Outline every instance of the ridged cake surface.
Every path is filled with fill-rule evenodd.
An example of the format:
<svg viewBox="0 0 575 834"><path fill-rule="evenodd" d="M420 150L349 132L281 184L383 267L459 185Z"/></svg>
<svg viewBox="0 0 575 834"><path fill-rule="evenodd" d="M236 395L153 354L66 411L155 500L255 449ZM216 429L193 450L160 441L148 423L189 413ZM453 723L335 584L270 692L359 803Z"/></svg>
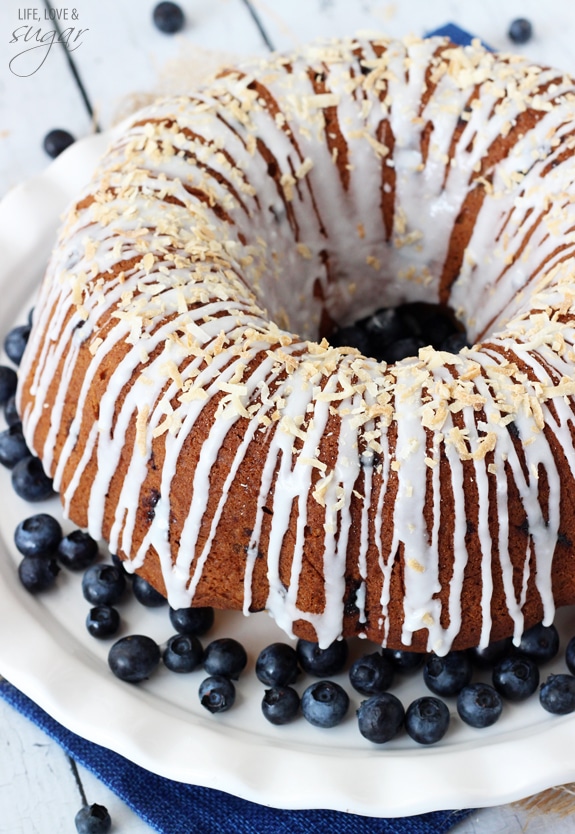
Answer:
<svg viewBox="0 0 575 834"><path fill-rule="evenodd" d="M201 605L269 612L286 631L328 644L339 636L361 635L387 645L437 651L486 643L542 619L550 623L557 605L575 601L574 516L575 84L563 74L516 57L492 55L477 44L461 49L442 39L395 41L356 38L320 44L225 71L200 92L156 102L114 133L110 149L65 221L35 307L34 328L20 372L19 401L26 438L60 491L65 512L167 595L172 606ZM426 348L416 357L389 366L324 341L334 324L347 325L379 307L422 300L451 306L475 346L456 355Z"/></svg>

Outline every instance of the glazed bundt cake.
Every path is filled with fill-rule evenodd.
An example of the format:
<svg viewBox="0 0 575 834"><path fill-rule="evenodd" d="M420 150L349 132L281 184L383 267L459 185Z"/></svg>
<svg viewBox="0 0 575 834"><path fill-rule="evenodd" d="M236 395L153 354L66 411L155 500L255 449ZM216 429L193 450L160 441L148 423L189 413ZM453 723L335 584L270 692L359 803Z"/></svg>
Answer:
<svg viewBox="0 0 575 834"><path fill-rule="evenodd" d="M251 611L267 609L285 631L327 644L342 636L361 635L388 646L437 651L483 644L553 617L556 606L575 601L575 429L574 425L575 363L575 83L560 72L485 51L478 43L462 49L441 38L400 40L349 38L221 72L211 85L188 96L158 101L114 133L110 149L67 217L42 286L20 375L19 402L26 438L60 492L65 512L167 596L172 606L205 605ZM388 365L328 342L329 333L381 307L422 300L453 310L475 346L455 354L424 347L417 356Z"/></svg>

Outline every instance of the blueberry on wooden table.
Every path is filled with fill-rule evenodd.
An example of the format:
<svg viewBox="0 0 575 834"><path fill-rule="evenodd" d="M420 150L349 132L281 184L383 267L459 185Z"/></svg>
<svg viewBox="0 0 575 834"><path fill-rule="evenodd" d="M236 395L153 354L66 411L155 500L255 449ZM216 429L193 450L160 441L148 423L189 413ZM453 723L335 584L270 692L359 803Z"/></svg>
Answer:
<svg viewBox="0 0 575 834"><path fill-rule="evenodd" d="M28 341L31 329L31 324L23 324L15 327L9 331L4 341L4 349L8 357L14 364L19 365Z"/></svg>
<svg viewBox="0 0 575 834"><path fill-rule="evenodd" d="M13 489L19 497L27 501L33 502L46 500L51 497L54 493L52 480L45 473L41 461L35 456L29 455L16 463L12 471L11 480Z"/></svg>
<svg viewBox="0 0 575 834"><path fill-rule="evenodd" d="M220 676L237 680L247 663L247 655L243 646L237 641L232 638L220 638L209 643L205 650L203 665L206 672L212 676Z"/></svg>
<svg viewBox="0 0 575 834"><path fill-rule="evenodd" d="M316 677L330 677L342 671L345 666L348 655L348 643L344 640L337 640L325 649L321 649L317 643L301 639L297 641L296 650L299 663L304 671Z"/></svg>
<svg viewBox="0 0 575 834"><path fill-rule="evenodd" d="M204 650L202 645L198 638L193 635L187 635L177 634L170 637L162 655L164 664L169 670L178 673L189 673L196 669L202 662L204 654Z"/></svg>
<svg viewBox="0 0 575 834"><path fill-rule="evenodd" d="M18 573L20 581L24 588L33 594L48 590L54 583L58 574L60 569L55 559L42 556L37 555L33 556L25 556L18 565Z"/></svg>
<svg viewBox="0 0 575 834"><path fill-rule="evenodd" d="M533 37L533 28L531 23L528 19L522 18L517 18L511 22L508 32L508 36L511 41L516 44L525 44Z"/></svg>
<svg viewBox="0 0 575 834"><path fill-rule="evenodd" d="M325 728L331 728L341 723L349 709L349 697L345 691L337 682L327 680L313 682L303 693L301 701L302 712L305 719L314 726Z"/></svg>
<svg viewBox="0 0 575 834"><path fill-rule="evenodd" d="M99 552L98 543L85 531L77 529L63 537L58 547L58 558L62 565L71 570L78 571L86 569L97 559Z"/></svg>
<svg viewBox="0 0 575 834"><path fill-rule="evenodd" d="M111 830L112 821L109 812L104 806L97 804L86 805L76 814L75 819L76 830L78 834L106 834Z"/></svg>
<svg viewBox="0 0 575 834"><path fill-rule="evenodd" d="M427 745L436 743L442 739L447 731L450 721L450 712L444 701L432 696L424 696L412 702L408 707L405 714L405 728L408 735L419 744Z"/></svg>
<svg viewBox="0 0 575 834"><path fill-rule="evenodd" d="M268 686L274 686L285 687L294 682L300 673L297 656L295 649L286 643L276 642L265 647L259 654L256 661L255 670L257 678L264 684Z"/></svg>
<svg viewBox="0 0 575 834"><path fill-rule="evenodd" d="M500 694L491 685L481 682L477 682L463 687L458 696L457 703L457 710L460 717L469 726L480 729L493 725L501 715L503 707L503 702Z"/></svg>
<svg viewBox="0 0 575 834"><path fill-rule="evenodd" d="M167 604L166 598L141 576L135 574L133 577L132 587L135 598L143 605L147 607L161 607Z"/></svg>
<svg viewBox="0 0 575 834"><path fill-rule="evenodd" d="M262 713L265 718L271 723L275 725L282 725L293 721L299 712L300 704L300 698L296 690L289 686L283 686L279 685L265 690L261 705Z"/></svg>
<svg viewBox="0 0 575 834"><path fill-rule="evenodd" d="M149 678L159 665L161 657L160 648L153 639L145 635L128 635L114 643L108 654L108 665L115 676L124 681L136 683Z"/></svg>
<svg viewBox="0 0 575 834"><path fill-rule="evenodd" d="M46 153L53 159L57 157L72 144L74 143L75 139L69 132L63 129L53 129L45 135L43 142L43 147Z"/></svg>
<svg viewBox="0 0 575 834"><path fill-rule="evenodd" d="M23 556L46 555L51 555L55 553L62 538L62 530L59 521L53 516L47 513L38 513L22 520L16 527L14 535L14 541L17 549Z"/></svg>
<svg viewBox="0 0 575 834"><path fill-rule="evenodd" d="M385 743L393 739L403 727L405 715L405 710L400 700L392 693L386 692L372 696L361 703L357 711L358 727L361 735L370 741L379 744Z"/></svg>
<svg viewBox="0 0 575 834"><path fill-rule="evenodd" d="M169 616L172 625L179 634L192 634L199 637L208 632L212 627L214 623L214 610L210 607L200 607L194 608L190 607L188 608L174 609L170 607Z"/></svg>
<svg viewBox="0 0 575 834"><path fill-rule="evenodd" d="M235 701L235 686L229 678L219 675L213 675L203 680L199 688L199 696L201 705L213 714L229 710L233 705Z"/></svg>
<svg viewBox="0 0 575 834"><path fill-rule="evenodd" d="M10 398L15 394L17 386L17 375L15 370L8 366L0 365L0 405L5 405Z"/></svg>
<svg viewBox="0 0 575 834"><path fill-rule="evenodd" d="M184 14L180 6L173 2L164 1L157 4L153 11L153 20L154 24L158 30L166 34L174 34L178 32L183 28L185 21Z"/></svg>

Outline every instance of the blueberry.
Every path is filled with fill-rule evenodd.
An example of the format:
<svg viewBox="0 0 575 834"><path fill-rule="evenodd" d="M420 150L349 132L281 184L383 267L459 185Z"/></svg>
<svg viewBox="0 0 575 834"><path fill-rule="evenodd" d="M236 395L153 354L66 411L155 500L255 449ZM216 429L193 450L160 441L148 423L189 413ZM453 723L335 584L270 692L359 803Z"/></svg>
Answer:
<svg viewBox="0 0 575 834"><path fill-rule="evenodd" d="M393 693L386 692L372 696L361 703L357 711L359 733L368 740L380 744L390 741L398 734L404 723L405 711L401 702Z"/></svg>
<svg viewBox="0 0 575 834"><path fill-rule="evenodd" d="M400 650L384 649L383 654L390 659L396 671L405 674L409 674L418 670L423 664L426 658L426 654L407 650Z"/></svg>
<svg viewBox="0 0 575 834"><path fill-rule="evenodd" d="M540 623L523 632L518 650L522 654L526 655L539 664L547 662L554 658L557 654L559 650L560 639L557 629L554 625L546 626Z"/></svg>
<svg viewBox="0 0 575 834"><path fill-rule="evenodd" d="M470 656L473 664L479 668L484 669L491 668L512 651L513 647L512 638L510 637L500 640L491 642L484 648L475 647L469 650Z"/></svg>
<svg viewBox="0 0 575 834"><path fill-rule="evenodd" d="M419 349L425 346L425 341L419 338L413 337L408 337L397 340L387 347L384 356L385 361L389 363L395 363L407 358L418 356Z"/></svg>
<svg viewBox="0 0 575 834"><path fill-rule="evenodd" d="M424 681L427 686L434 694L442 696L455 696L470 682L472 674L472 666L468 655L461 651L453 651L442 657L431 655L426 660L423 672Z"/></svg>
<svg viewBox="0 0 575 834"><path fill-rule="evenodd" d="M113 565L107 564L96 564L86 570L82 579L82 591L85 599L93 605L115 605L122 597L125 587L125 578L120 569Z"/></svg>
<svg viewBox="0 0 575 834"><path fill-rule="evenodd" d="M17 410L16 403L16 396L13 394L8 398L4 404L4 415L7 425L11 426L21 421Z"/></svg>
<svg viewBox="0 0 575 834"><path fill-rule="evenodd" d="M90 609L86 619L86 626L89 633L94 637L100 639L106 638L116 634L120 625L120 618L118 610L108 605L99 605Z"/></svg>
<svg viewBox="0 0 575 834"><path fill-rule="evenodd" d="M220 638L210 642L206 648L203 663L205 671L212 676L221 676L237 680L247 663L247 655L245 650L241 644L232 638Z"/></svg>
<svg viewBox="0 0 575 834"><path fill-rule="evenodd" d="M357 691L364 695L371 695L383 692L392 685L394 674L394 668L390 659L380 652L376 652L357 659L352 665L349 672L350 683Z"/></svg>
<svg viewBox="0 0 575 834"><path fill-rule="evenodd" d="M201 705L213 714L226 711L232 707L235 701L235 686L229 678L217 675L213 675L203 680L199 688L199 696Z"/></svg>
<svg viewBox="0 0 575 834"><path fill-rule="evenodd" d="M542 685L540 689L539 699L542 706L546 711L556 715L563 715L571 713L575 711L575 677L568 674L557 674L555 675L550 675Z"/></svg>
<svg viewBox="0 0 575 834"><path fill-rule="evenodd" d="M30 456L30 452L28 448L22 432L22 426L21 422L17 422L0 432L0 463L9 469L13 469L17 463L25 458Z"/></svg>
<svg viewBox="0 0 575 834"><path fill-rule="evenodd" d="M524 18L518 18L513 20L509 27L508 36L511 41L516 44L525 44L532 38L533 32L533 28L531 22Z"/></svg>
<svg viewBox="0 0 575 834"><path fill-rule="evenodd" d="M414 701L408 706L405 716L405 728L408 735L419 744L434 744L443 738L449 726L450 714L448 707L442 700L429 696L424 696Z"/></svg>
<svg viewBox="0 0 575 834"><path fill-rule="evenodd" d="M134 595L141 604L147 607L160 607L168 603L166 598L141 576L135 574L133 577L133 582L132 584Z"/></svg>
<svg viewBox="0 0 575 834"><path fill-rule="evenodd" d="M343 688L335 682L327 680L313 682L307 687L302 696L301 702L302 712L307 721L315 726L325 728L333 727L341 723L349 708L349 697Z"/></svg>
<svg viewBox="0 0 575 834"><path fill-rule="evenodd" d="M21 583L30 593L35 593L46 590L52 586L60 569L55 559L52 559L37 555L35 556L25 556L21 561L18 567L18 572Z"/></svg>
<svg viewBox="0 0 575 834"><path fill-rule="evenodd" d="M57 519L46 513L39 513L26 518L17 525L14 535L14 541L19 552L25 556L54 554L57 549L62 537L62 529Z"/></svg>
<svg viewBox="0 0 575 834"><path fill-rule="evenodd" d="M575 675L575 637L572 637L569 642L566 648L565 655L565 659L567 667L570 672Z"/></svg>
<svg viewBox="0 0 575 834"><path fill-rule="evenodd" d="M493 669L492 678L493 686L507 700L518 702L527 698L535 692L539 684L539 670L537 664L530 657L518 655L511 655L500 660Z"/></svg>
<svg viewBox="0 0 575 834"><path fill-rule="evenodd" d="M11 479L13 489L19 497L27 501L33 502L46 500L51 497L54 493L52 480L44 473L41 461L37 457L29 455L18 462L13 468Z"/></svg>
<svg viewBox="0 0 575 834"><path fill-rule="evenodd" d="M164 665L170 670L177 673L187 673L192 671L200 665L202 661L204 653L203 647L198 638L192 635L186 635L176 634L169 639L163 654Z"/></svg>
<svg viewBox="0 0 575 834"><path fill-rule="evenodd" d="M256 676L264 685L285 687L294 682L299 674L299 669L296 650L291 646L280 642L276 642L264 648L257 657L255 668Z"/></svg>
<svg viewBox="0 0 575 834"><path fill-rule="evenodd" d="M104 806L97 804L82 807L75 817L75 823L77 834L106 834L110 831L112 823L110 815L108 811Z"/></svg>
<svg viewBox="0 0 575 834"><path fill-rule="evenodd" d="M74 137L67 131L62 129L53 129L45 135L43 142L43 147L46 153L53 159L60 155L65 150L75 141Z"/></svg>
<svg viewBox="0 0 575 834"><path fill-rule="evenodd" d="M457 710L460 717L465 723L475 728L483 728L493 725L500 717L504 705L501 696L491 685L481 682L477 682L463 687L459 693L457 701Z"/></svg>
<svg viewBox="0 0 575 834"><path fill-rule="evenodd" d="M366 332L359 325L350 325L338 329L329 337L330 344L334 347L348 347L355 348L365 355L369 353L370 349L369 339Z"/></svg>
<svg viewBox="0 0 575 834"><path fill-rule="evenodd" d="M0 405L4 405L8 400L12 396L16 393L17 383L17 375L14 369L0 364Z"/></svg>
<svg viewBox="0 0 575 834"><path fill-rule="evenodd" d="M160 661L160 650L156 642L146 635L130 635L118 640L111 648L108 655L108 665L115 676L124 681L135 683L148 678L156 669Z"/></svg>
<svg viewBox="0 0 575 834"><path fill-rule="evenodd" d="M173 34L180 31L183 28L185 20L182 9L176 3L166 0L157 4L153 11L153 21L158 30L167 34Z"/></svg>
<svg viewBox="0 0 575 834"><path fill-rule="evenodd" d="M455 354L459 353L464 347L470 347L469 341L465 333L457 332L449 335L442 341L439 347L441 350Z"/></svg>
<svg viewBox="0 0 575 834"><path fill-rule="evenodd" d="M363 320L363 327L368 336L371 350L376 354L377 359L384 348L404 335L404 326L402 322L397 308L383 308L378 310L371 316Z"/></svg>
<svg viewBox="0 0 575 834"><path fill-rule="evenodd" d="M296 690L289 686L278 685L266 690L261 705L262 713L269 722L275 725L282 725L290 722L297 716L300 706L300 698Z"/></svg>
<svg viewBox="0 0 575 834"><path fill-rule="evenodd" d="M348 653L348 643L344 640L337 640L325 649L321 649L317 643L301 639L297 643L296 650L299 663L303 670L309 674L318 677L332 676L342 671L346 664Z"/></svg>
<svg viewBox="0 0 575 834"><path fill-rule="evenodd" d="M169 615L171 623L177 632L183 634L192 634L196 636L201 636L208 632L212 627L214 622L214 610L210 607L203 607L193 608L186 608L176 609L170 608Z"/></svg>
<svg viewBox="0 0 575 834"><path fill-rule="evenodd" d="M113 564L121 570L127 580L133 580L134 574L128 572L125 565L124 561L121 557L114 553L115 554L110 554L110 559Z"/></svg>
<svg viewBox="0 0 575 834"><path fill-rule="evenodd" d="M99 552L97 543L87 532L77 529L62 538L58 548L58 558L62 565L71 570L79 571L87 568L97 559Z"/></svg>
<svg viewBox="0 0 575 834"><path fill-rule="evenodd" d="M31 327L29 324L17 326L9 331L4 341L4 349L8 357L15 364L19 366L30 335Z"/></svg>

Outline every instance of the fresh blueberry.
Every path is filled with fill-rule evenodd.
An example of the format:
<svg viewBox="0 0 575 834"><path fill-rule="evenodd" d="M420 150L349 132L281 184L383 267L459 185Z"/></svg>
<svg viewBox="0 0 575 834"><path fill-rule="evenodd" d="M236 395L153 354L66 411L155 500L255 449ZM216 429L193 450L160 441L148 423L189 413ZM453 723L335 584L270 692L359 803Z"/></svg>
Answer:
<svg viewBox="0 0 575 834"><path fill-rule="evenodd" d="M124 681L135 683L148 678L156 669L160 661L160 650L156 642L146 635L130 635L118 640L111 648L108 655L108 665L115 676Z"/></svg>
<svg viewBox="0 0 575 834"><path fill-rule="evenodd" d="M22 584L29 592L34 593L46 590L52 586L60 569L55 559L48 558L35 555L37 556L25 556L19 564L18 569L19 578Z"/></svg>
<svg viewBox="0 0 575 834"><path fill-rule="evenodd" d="M120 617L118 611L114 607L107 605L99 605L90 609L86 619L86 626L89 633L94 637L100 639L106 638L112 636L117 633L120 625Z"/></svg>
<svg viewBox="0 0 575 834"><path fill-rule="evenodd" d="M457 701L457 710L460 717L466 724L475 728L483 728L493 725L500 717L504 705L501 696L491 685L481 682L477 682L463 687L459 693Z"/></svg>
<svg viewBox="0 0 575 834"><path fill-rule="evenodd" d="M407 358L418 356L419 349L425 346L425 341L415 337L405 337L394 342L386 348L384 355L385 361L389 363L395 363Z"/></svg>
<svg viewBox="0 0 575 834"><path fill-rule="evenodd" d="M101 605L115 605L122 597L125 587L125 577L119 568L110 564L95 564L86 570L82 579L82 591L85 599L94 606Z"/></svg>
<svg viewBox="0 0 575 834"><path fill-rule="evenodd" d="M269 722L275 725L282 725L290 722L297 716L300 706L300 698L296 690L289 686L278 685L266 690L261 705L262 713Z"/></svg>
<svg viewBox="0 0 575 834"><path fill-rule="evenodd" d="M41 461L37 457L29 455L18 462L13 468L11 478L12 486L17 495L21 498L27 501L33 502L46 500L51 497L54 493L52 480L44 472Z"/></svg>
<svg viewBox="0 0 575 834"><path fill-rule="evenodd" d="M166 598L141 576L135 574L133 577L133 582L132 584L134 595L141 604L147 607L160 607L168 603Z"/></svg>
<svg viewBox="0 0 575 834"><path fill-rule="evenodd" d="M95 803L89 806L85 806L75 815L75 823L77 834L106 834L111 830L112 821L109 812L104 806Z"/></svg>
<svg viewBox="0 0 575 834"><path fill-rule="evenodd" d="M448 707L442 700L429 696L424 696L414 701L408 706L405 716L405 728L408 735L419 744L434 744L443 738L449 726L450 714Z"/></svg>
<svg viewBox="0 0 575 834"><path fill-rule="evenodd" d="M301 702L302 712L307 721L316 727L329 728L339 725L349 710L349 697L343 688L335 682L327 680L313 682L307 687L302 696Z"/></svg>
<svg viewBox="0 0 575 834"><path fill-rule="evenodd" d="M213 714L226 711L232 707L235 701L235 686L229 678L218 675L214 675L203 680L199 688L199 696L201 705Z"/></svg>
<svg viewBox="0 0 575 834"><path fill-rule="evenodd" d="M475 666L482 669L490 669L511 652L513 647L512 638L510 637L500 640L491 642L487 646L482 648L476 647L472 648L469 652L472 661Z"/></svg>
<svg viewBox="0 0 575 834"><path fill-rule="evenodd" d="M58 549L58 558L62 565L71 570L78 571L83 570L90 566L98 557L99 551L97 542L86 532L80 529L76 529L61 539Z"/></svg>
<svg viewBox="0 0 575 834"><path fill-rule="evenodd" d="M365 355L370 352L370 343L366 332L359 325L351 325L337 329L330 337L330 344L334 347L348 347L355 348Z"/></svg>
<svg viewBox="0 0 575 834"><path fill-rule="evenodd" d="M441 343L439 347L442 351L444 351L455 354L459 353L464 347L470 347L469 341L465 333L457 332L448 335Z"/></svg>
<svg viewBox="0 0 575 834"><path fill-rule="evenodd" d="M176 3L166 0L157 4L153 11L153 21L158 30L167 34L173 34L178 32L183 28L185 20L183 11Z"/></svg>
<svg viewBox="0 0 575 834"><path fill-rule="evenodd" d="M472 666L468 655L462 651L452 651L442 657L432 654L426 660L423 672L423 678L426 685L434 694L442 696L455 696L470 682L472 675Z"/></svg>
<svg viewBox="0 0 575 834"><path fill-rule="evenodd" d="M115 554L110 554L110 559L113 564L121 570L127 580L132 580L135 574L127 572L124 560L121 557L114 553Z"/></svg>
<svg viewBox="0 0 575 834"><path fill-rule="evenodd" d="M16 403L16 397L13 393L7 400L4 404L4 415L6 423L9 427L13 425L20 422L20 417L17 410Z"/></svg>
<svg viewBox="0 0 575 834"><path fill-rule="evenodd" d="M239 642L232 638L220 638L210 642L206 648L203 663L205 671L210 675L215 676L222 676L237 680L247 663L247 655L245 649Z"/></svg>
<svg viewBox="0 0 575 834"><path fill-rule="evenodd" d="M17 525L14 535L14 542L20 553L25 556L38 555L53 555L57 549L62 537L62 529L57 519L46 513L39 513L26 518Z"/></svg>
<svg viewBox="0 0 575 834"><path fill-rule="evenodd" d="M202 661L204 653L203 647L198 638L192 635L186 635L176 634L169 639L163 654L164 665L173 672L180 673L187 673L192 671L200 665Z"/></svg>
<svg viewBox="0 0 575 834"><path fill-rule="evenodd" d="M194 608L190 607L188 608L175 609L170 608L169 615L171 623L177 632L181 634L191 634L197 636L201 636L205 634L212 628L214 621L214 610L210 607L202 607Z"/></svg>
<svg viewBox="0 0 575 834"><path fill-rule="evenodd" d="M513 20L509 27L508 36L511 41L516 44L525 44L533 37L533 28L531 23L528 19L522 18L518 18Z"/></svg>
<svg viewBox="0 0 575 834"><path fill-rule="evenodd" d="M494 666L492 676L493 687L507 700L518 702L527 698L535 692L539 684L539 669L535 661L526 656L512 655L503 658Z"/></svg>
<svg viewBox="0 0 575 834"><path fill-rule="evenodd" d="M554 675L550 675L540 688L539 698L542 706L546 711L556 715L563 715L571 713L575 711L575 677L568 674L558 674Z"/></svg>
<svg viewBox="0 0 575 834"><path fill-rule="evenodd" d="M53 129L45 135L43 142L43 147L46 153L53 159L60 155L65 150L75 141L74 137L67 131L62 129Z"/></svg>
<svg viewBox="0 0 575 834"><path fill-rule="evenodd" d="M387 742L394 738L399 732L404 723L405 711L401 701L389 691L372 696L361 703L357 711L359 733L368 740L380 744Z"/></svg>
<svg viewBox="0 0 575 834"><path fill-rule="evenodd" d="M394 668L390 659L380 652L375 652L359 658L352 664L349 673L350 684L363 695L372 695L388 690L393 681L394 673Z"/></svg>
<svg viewBox="0 0 575 834"><path fill-rule="evenodd" d="M570 673L575 675L575 637L572 637L569 642L566 648L565 653L565 659L567 667Z"/></svg>
<svg viewBox="0 0 575 834"><path fill-rule="evenodd" d="M524 632L522 636L518 651L534 660L538 664L542 664L551 660L556 656L559 650L560 639L557 629L554 625L544 626L541 622Z"/></svg>
<svg viewBox="0 0 575 834"><path fill-rule="evenodd" d="M404 335L404 326L402 322L397 308L383 308L376 311L373 315L362 321L363 328L367 334L371 351L378 359L386 347L400 338Z"/></svg>
<svg viewBox="0 0 575 834"><path fill-rule="evenodd" d="M30 335L31 327L29 324L23 324L15 327L9 331L4 341L4 349L8 357L15 364L19 366Z"/></svg>
<svg viewBox="0 0 575 834"><path fill-rule="evenodd" d="M299 663L302 669L309 674L318 677L332 676L342 671L345 666L348 655L348 643L344 640L337 640L325 649L321 649L317 643L301 639L297 641L296 650Z"/></svg>
<svg viewBox="0 0 575 834"><path fill-rule="evenodd" d="M15 370L9 366L0 365L0 405L4 405L9 399L9 398L15 394L17 386L17 375Z"/></svg>
<svg viewBox="0 0 575 834"><path fill-rule="evenodd" d="M426 654L407 650L403 650L383 649L383 654L390 659L396 671L402 674L410 674L418 670L423 664L426 658Z"/></svg>
<svg viewBox="0 0 575 834"><path fill-rule="evenodd" d="M299 674L299 669L296 650L291 646L280 642L276 642L264 648L257 657L255 668L256 676L264 685L275 687L285 687L294 682Z"/></svg>
<svg viewBox="0 0 575 834"><path fill-rule="evenodd" d="M18 462L30 456L30 452L28 448L22 432L22 426L21 422L17 422L0 432L0 463L4 466L10 469L14 468Z"/></svg>

